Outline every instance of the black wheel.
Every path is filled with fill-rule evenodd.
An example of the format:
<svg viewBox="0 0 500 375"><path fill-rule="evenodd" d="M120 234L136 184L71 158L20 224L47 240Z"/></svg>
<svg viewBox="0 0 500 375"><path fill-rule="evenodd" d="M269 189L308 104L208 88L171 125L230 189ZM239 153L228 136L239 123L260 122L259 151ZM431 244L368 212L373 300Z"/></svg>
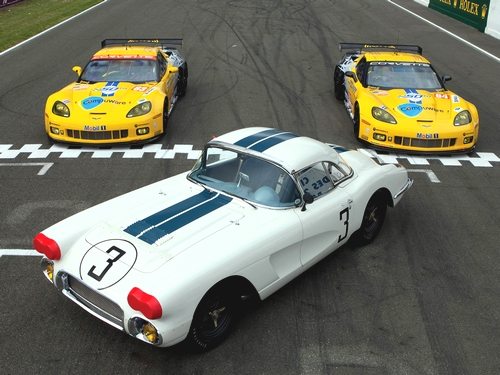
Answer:
<svg viewBox="0 0 500 375"><path fill-rule="evenodd" d="M209 350L221 343L227 337L231 330L236 319L238 307L238 300L235 294L221 288L217 288L208 292L199 304L195 312L188 335L185 341L185 343L190 350L198 352Z"/></svg>
<svg viewBox="0 0 500 375"><path fill-rule="evenodd" d="M168 98L165 98L164 102L162 119L163 121L163 129L162 134L164 134L166 133L169 117L169 107Z"/></svg>
<svg viewBox="0 0 500 375"><path fill-rule="evenodd" d="M371 243L378 235L383 225L387 209L387 202L382 194L374 194L369 201L365 209L361 226L357 234L358 244L363 245Z"/></svg>
<svg viewBox="0 0 500 375"><path fill-rule="evenodd" d="M188 76L188 68L187 63L184 63L179 69L179 80L177 84L177 93L178 97L182 97L185 96L187 90Z"/></svg>
<svg viewBox="0 0 500 375"><path fill-rule="evenodd" d="M345 97L344 76L344 72L341 70L339 66L336 66L334 73L334 90L335 96L337 100L343 101Z"/></svg>
<svg viewBox="0 0 500 375"><path fill-rule="evenodd" d="M356 139L359 139L360 120L360 113L358 104L356 102L355 106L353 120L353 129L354 135Z"/></svg>

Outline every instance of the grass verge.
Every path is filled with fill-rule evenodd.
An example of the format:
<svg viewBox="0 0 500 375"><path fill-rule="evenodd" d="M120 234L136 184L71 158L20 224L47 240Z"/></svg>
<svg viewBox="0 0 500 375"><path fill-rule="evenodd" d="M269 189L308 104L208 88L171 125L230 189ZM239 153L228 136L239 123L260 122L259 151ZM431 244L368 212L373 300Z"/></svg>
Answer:
<svg viewBox="0 0 500 375"><path fill-rule="evenodd" d="M58 23L75 15L92 6L101 2L103 0L25 0L20 2L0 9L0 51L3 51L45 30Z"/></svg>

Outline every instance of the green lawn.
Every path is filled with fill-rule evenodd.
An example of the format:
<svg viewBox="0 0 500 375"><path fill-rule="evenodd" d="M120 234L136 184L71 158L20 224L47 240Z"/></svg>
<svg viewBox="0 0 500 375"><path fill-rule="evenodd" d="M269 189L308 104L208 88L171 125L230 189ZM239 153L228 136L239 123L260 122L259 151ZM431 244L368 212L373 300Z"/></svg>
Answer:
<svg viewBox="0 0 500 375"><path fill-rule="evenodd" d="M23 41L80 12L102 1L103 0L25 0L15 4L0 9L0 52Z"/></svg>

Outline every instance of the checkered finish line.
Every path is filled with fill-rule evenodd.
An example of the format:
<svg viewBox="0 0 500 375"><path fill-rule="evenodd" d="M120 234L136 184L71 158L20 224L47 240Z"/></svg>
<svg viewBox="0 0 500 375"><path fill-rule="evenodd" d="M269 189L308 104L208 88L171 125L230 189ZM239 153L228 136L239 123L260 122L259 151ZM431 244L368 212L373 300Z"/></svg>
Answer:
<svg viewBox="0 0 500 375"><path fill-rule="evenodd" d="M27 144L18 149L14 148L12 144L0 144L0 160L5 159L11 160L20 157L26 157L29 159L46 159L50 157L56 157L64 159L75 159L85 154L91 154L91 157L97 159L110 158L114 155L121 155L122 158L142 158L148 155L152 155L156 159L173 159L181 155L186 158L196 160L201 154L202 150L193 150L193 145L184 145L186 144L175 145L170 149L164 149L162 144L151 144L139 146L115 146L111 148L94 148L61 144L55 144L47 148L42 148L42 144ZM475 167L491 167L500 162L500 158L495 153L481 152L477 152L474 156L464 155L440 156L414 156L402 154L383 153L379 153L371 149L357 149L361 152L384 163L397 163L405 159L410 165L429 165L431 160L439 161L443 166L461 166L469 164Z"/></svg>

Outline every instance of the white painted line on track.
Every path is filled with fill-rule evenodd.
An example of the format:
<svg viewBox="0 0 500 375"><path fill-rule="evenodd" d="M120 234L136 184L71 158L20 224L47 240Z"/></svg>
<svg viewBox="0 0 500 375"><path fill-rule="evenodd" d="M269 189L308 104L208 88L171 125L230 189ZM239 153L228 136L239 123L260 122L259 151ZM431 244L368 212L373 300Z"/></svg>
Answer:
<svg viewBox="0 0 500 375"><path fill-rule="evenodd" d="M434 172L432 170L426 169L407 169L407 171L408 173L413 172L423 173L427 174L427 175L429 179L432 183L439 183L441 182Z"/></svg>
<svg viewBox="0 0 500 375"><path fill-rule="evenodd" d="M12 50L17 48L42 35L68 22L93 9L107 2L109 0L102 0L102 2L95 5L69 18L45 30L40 33L33 36L1 52L0 51L0 56L4 55Z"/></svg>
<svg viewBox="0 0 500 375"><path fill-rule="evenodd" d="M46 173L54 163L0 163L0 167L3 166L41 166L42 168L38 171L37 175L45 175Z"/></svg>
<svg viewBox="0 0 500 375"><path fill-rule="evenodd" d="M34 250L28 249L0 249L0 257L5 256L41 256L43 255Z"/></svg>
<svg viewBox="0 0 500 375"><path fill-rule="evenodd" d="M444 32L456 39L477 50L478 51L500 63L500 58L487 51L460 37L440 26L413 12L398 4L391 0L386 0L390 3L398 7L408 13L409 13L423 21Z"/></svg>

